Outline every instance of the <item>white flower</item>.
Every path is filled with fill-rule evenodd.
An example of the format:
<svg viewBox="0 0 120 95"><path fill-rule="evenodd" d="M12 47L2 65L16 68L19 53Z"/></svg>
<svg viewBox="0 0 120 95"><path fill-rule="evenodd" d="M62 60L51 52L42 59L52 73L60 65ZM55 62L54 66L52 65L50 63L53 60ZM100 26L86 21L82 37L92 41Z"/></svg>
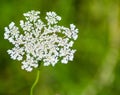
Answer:
<svg viewBox="0 0 120 95"><path fill-rule="evenodd" d="M43 22L41 20L37 20L37 22L35 24L36 29L41 31L41 29L45 26Z"/></svg>
<svg viewBox="0 0 120 95"><path fill-rule="evenodd" d="M78 35L77 36L78 31L79 30L74 28L77 27L73 24L70 24L70 28L72 33L72 37L75 41L77 39Z"/></svg>
<svg viewBox="0 0 120 95"><path fill-rule="evenodd" d="M39 11L35 11L33 10L23 14L24 15L26 20L20 20L20 25L22 29L23 32L20 34L18 27L16 27L14 22L11 22L9 26L5 28L4 38L9 40L15 47L13 49L9 50L8 51L8 55L9 53L12 59L22 61L22 65L21 68L26 70L29 72L30 72L34 69L32 68L37 68L39 65L38 61L39 62L43 62L43 65L46 66L52 65L53 67L59 60L60 62L65 64L69 62L67 61L72 61L76 50L72 49L73 43L74 45L74 40L76 40L78 36L78 29L76 29L75 25L71 24L70 23L70 28L69 28L62 26L57 25L58 21L62 20L61 19L60 15L59 17L55 12L47 12L46 15L45 19L47 20L47 24L46 24L41 20L39 15L40 13Z"/></svg>
<svg viewBox="0 0 120 95"><path fill-rule="evenodd" d="M33 11L30 11L26 13L22 14L25 16L26 20L31 21L29 22L34 22L39 18L40 18L39 16L40 12L38 11L31 10Z"/></svg>
<svg viewBox="0 0 120 95"><path fill-rule="evenodd" d="M9 42L13 43L11 44L16 44L14 43L14 39L18 38L19 34L19 32L18 27L16 27L14 22L11 22L9 25L9 27L5 27L5 31L6 31L4 34L4 38L9 40Z"/></svg>
<svg viewBox="0 0 120 95"><path fill-rule="evenodd" d="M19 48L21 47L15 47L11 50L6 51L8 52L9 55L10 53L11 58L15 60L22 60L23 58L24 52L24 48L23 47Z"/></svg>
<svg viewBox="0 0 120 95"><path fill-rule="evenodd" d="M30 32L32 28L32 23L31 25L30 21L23 22L25 21L21 20L20 23L21 28L25 31L29 31Z"/></svg>
<svg viewBox="0 0 120 95"><path fill-rule="evenodd" d="M33 67L36 68L38 67L38 64L36 60L28 54L26 56L26 60L25 60L21 63L23 64L21 68L24 69L25 69L30 72L31 70L32 72Z"/></svg>
<svg viewBox="0 0 120 95"><path fill-rule="evenodd" d="M59 23L57 22L61 20L61 17L60 16L56 16L58 15L54 12L47 12L46 15L48 15L44 18L48 21L48 25L52 24L50 25L54 24Z"/></svg>

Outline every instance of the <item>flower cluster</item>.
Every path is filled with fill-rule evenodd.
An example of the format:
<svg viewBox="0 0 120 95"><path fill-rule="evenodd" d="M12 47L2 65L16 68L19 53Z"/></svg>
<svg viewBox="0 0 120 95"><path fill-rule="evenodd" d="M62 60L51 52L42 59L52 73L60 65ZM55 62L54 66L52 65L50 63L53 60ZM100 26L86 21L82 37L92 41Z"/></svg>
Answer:
<svg viewBox="0 0 120 95"><path fill-rule="evenodd" d="M41 60L44 64L44 66L47 66L51 64L52 64L53 67L58 61L61 61L61 63L68 63L68 61L72 61L76 50L72 49L72 47L75 39L76 40L78 36L78 29L76 29L75 25L71 24L70 23L70 28L67 28L63 26L59 26L57 22L61 20L61 17L59 16L54 12L47 12L46 15L45 19L47 20L47 24L46 24L41 20L39 15L40 13L39 11L35 11L33 10L23 14L25 17L25 21L21 20L20 21L20 28L16 27L14 22L11 22L8 27L5 27L5 29L4 38L10 40L8 41L14 45L14 46L12 49L7 51L10 55L12 59L21 61L22 59L22 64L21 68L26 70L30 72L31 70L32 72L33 68L37 68L39 65L38 61L39 63ZM21 33L20 31L21 29Z"/></svg>

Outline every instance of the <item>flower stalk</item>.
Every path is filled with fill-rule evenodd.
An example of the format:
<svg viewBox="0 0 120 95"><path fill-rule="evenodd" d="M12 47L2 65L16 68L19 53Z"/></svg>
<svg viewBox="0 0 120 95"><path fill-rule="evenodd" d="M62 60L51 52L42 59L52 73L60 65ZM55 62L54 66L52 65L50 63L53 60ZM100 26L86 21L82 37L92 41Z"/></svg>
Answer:
<svg viewBox="0 0 120 95"><path fill-rule="evenodd" d="M33 91L39 80L40 73L40 69L37 69L37 73L36 78L32 86L31 85L30 95L33 95Z"/></svg>

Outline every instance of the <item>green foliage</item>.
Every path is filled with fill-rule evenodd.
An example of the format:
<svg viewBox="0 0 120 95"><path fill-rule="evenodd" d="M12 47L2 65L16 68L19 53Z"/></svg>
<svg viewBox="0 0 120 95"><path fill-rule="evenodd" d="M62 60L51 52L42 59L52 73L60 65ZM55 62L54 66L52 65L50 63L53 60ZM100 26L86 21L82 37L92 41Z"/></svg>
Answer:
<svg viewBox="0 0 120 95"><path fill-rule="evenodd" d="M30 10L38 10L42 12L41 17L44 17L44 13L48 11L54 11L62 17L62 22L59 23L62 25L67 26L71 23L75 24L79 30L79 37L75 43L74 47L77 51L75 55L74 61L70 62L66 65L60 63L53 67L52 66L46 67L41 66L41 72L39 82L35 89L34 95L119 95L120 91L120 52L120 36L119 38L120 32L120 5L119 7L120 1L118 0L0 0L0 19L1 17L0 24L0 95L29 95L30 88L35 79L36 74L36 70L30 73L25 71L21 70L20 66L21 66L20 62L12 60L9 56L6 51L7 50L12 47L6 39L5 41L3 37L4 33L4 27L8 25L12 21L18 24L19 20L23 19L22 14Z"/></svg>

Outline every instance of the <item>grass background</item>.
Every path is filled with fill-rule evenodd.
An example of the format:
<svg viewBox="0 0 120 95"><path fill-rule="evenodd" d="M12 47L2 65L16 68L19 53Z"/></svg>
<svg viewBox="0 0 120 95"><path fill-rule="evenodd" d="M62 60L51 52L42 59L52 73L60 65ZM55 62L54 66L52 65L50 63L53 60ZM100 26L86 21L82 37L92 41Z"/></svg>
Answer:
<svg viewBox="0 0 120 95"><path fill-rule="evenodd" d="M67 27L68 27L70 23L74 23L79 30L79 36L77 40L74 45L74 48L78 50L76 51L74 61L70 62L66 65L59 63L54 67L51 66L47 67L41 67L41 72L39 82L36 87L34 91L34 95L119 95L120 93L120 1L118 0L0 0L0 95L29 95L30 88L35 79L36 75L36 70L30 73L27 72L21 69L21 62L15 61L10 58L6 51L13 47L8 41L3 39L4 33L4 27L8 25L12 20L19 25L19 20L24 19L22 14L28 11L33 10L37 10L41 11L41 17L42 19L47 11L54 11L62 17L62 21L59 23Z"/></svg>

